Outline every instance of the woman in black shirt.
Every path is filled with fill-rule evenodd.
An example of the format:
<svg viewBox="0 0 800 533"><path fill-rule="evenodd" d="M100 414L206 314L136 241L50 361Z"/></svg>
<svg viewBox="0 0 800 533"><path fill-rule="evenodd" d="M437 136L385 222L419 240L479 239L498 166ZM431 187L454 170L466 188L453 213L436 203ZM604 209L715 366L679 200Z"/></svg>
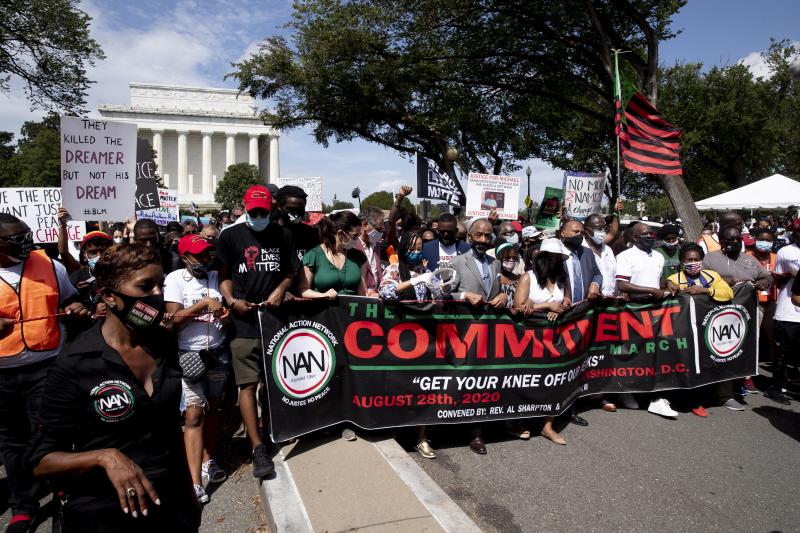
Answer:
<svg viewBox="0 0 800 533"><path fill-rule="evenodd" d="M79 336L51 367L41 407L41 427L31 451L35 475L50 478L56 489L64 493L60 519L63 532L198 531L199 513L183 451L180 426L181 373L177 363L177 347L172 336L160 327L164 308L162 289L164 276L159 257L153 249L141 244L119 244L106 251L94 270L100 294L109 311L104 320Z"/></svg>

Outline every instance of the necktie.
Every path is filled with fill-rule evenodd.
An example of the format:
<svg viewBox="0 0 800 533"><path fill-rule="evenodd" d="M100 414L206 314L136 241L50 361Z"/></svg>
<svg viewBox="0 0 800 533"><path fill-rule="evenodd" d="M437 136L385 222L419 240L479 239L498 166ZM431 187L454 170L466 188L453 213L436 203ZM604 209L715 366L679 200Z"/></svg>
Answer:
<svg viewBox="0 0 800 533"><path fill-rule="evenodd" d="M583 281L580 260L577 254L573 253L571 257L573 264L573 302L580 302L583 298Z"/></svg>
<svg viewBox="0 0 800 533"><path fill-rule="evenodd" d="M482 274L482 278L484 286L485 293L488 297L491 291L491 283L487 261L485 260L480 262L481 266Z"/></svg>

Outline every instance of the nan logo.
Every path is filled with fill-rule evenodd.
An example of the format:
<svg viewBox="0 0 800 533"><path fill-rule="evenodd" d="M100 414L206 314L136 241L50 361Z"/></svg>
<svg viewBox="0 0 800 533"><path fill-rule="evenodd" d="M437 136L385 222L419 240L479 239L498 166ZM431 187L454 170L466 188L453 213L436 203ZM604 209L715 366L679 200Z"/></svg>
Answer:
<svg viewBox="0 0 800 533"><path fill-rule="evenodd" d="M741 354L740 348L744 342L747 332L747 321L741 310L730 307L714 311L706 317L705 342L711 353L711 359L716 362L727 362Z"/></svg>
<svg viewBox="0 0 800 533"><path fill-rule="evenodd" d="M286 333L276 346L273 358L273 376L277 385L288 396L295 399L302 399L313 395L325 387L333 375L335 364L335 356L333 347L329 340L319 331L309 328L299 328Z"/></svg>
<svg viewBox="0 0 800 533"><path fill-rule="evenodd" d="M103 422L117 422L128 418L133 412L135 401L131 388L128 384L123 381L117 380L109 380L101 383L93 388L90 392L95 410Z"/></svg>

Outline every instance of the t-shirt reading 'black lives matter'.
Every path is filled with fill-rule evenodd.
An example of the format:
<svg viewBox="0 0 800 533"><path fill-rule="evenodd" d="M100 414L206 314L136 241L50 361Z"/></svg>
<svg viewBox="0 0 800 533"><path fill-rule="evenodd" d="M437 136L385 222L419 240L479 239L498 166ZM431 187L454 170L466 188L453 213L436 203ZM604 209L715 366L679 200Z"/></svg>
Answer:
<svg viewBox="0 0 800 533"><path fill-rule="evenodd" d="M271 223L263 232L255 232L245 223L231 226L221 233L218 241L217 256L230 269L234 298L245 300L252 303L264 302L285 278L287 274L296 270L298 263L291 233L277 223ZM260 330L257 321L257 312L252 312L244 316L232 315L237 337L252 338L260 338Z"/></svg>

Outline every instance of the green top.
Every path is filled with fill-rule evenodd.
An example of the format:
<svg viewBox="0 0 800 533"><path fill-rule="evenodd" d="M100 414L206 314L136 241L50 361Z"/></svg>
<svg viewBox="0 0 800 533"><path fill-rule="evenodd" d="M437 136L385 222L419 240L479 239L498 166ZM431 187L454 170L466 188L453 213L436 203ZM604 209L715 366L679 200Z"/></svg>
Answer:
<svg viewBox="0 0 800 533"><path fill-rule="evenodd" d="M332 288L340 294L358 294L359 287L361 280L361 268L358 262L358 250L351 250L347 251L345 262L341 270L336 268L326 256L323 247L319 245L306 252L302 260L302 264L310 269L314 274L313 285L311 289L323 293Z"/></svg>
<svg viewBox="0 0 800 533"><path fill-rule="evenodd" d="M662 272L662 277L666 279L682 270L681 267L678 248L675 248L674 255L669 255L663 247L659 247L654 249L664 257L664 264Z"/></svg>

